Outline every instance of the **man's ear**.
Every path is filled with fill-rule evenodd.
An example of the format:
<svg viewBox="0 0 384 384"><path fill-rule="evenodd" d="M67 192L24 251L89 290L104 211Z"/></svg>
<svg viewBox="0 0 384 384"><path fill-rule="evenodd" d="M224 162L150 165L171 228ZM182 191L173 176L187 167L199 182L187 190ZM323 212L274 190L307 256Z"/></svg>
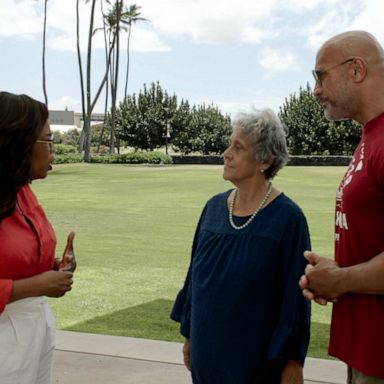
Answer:
<svg viewBox="0 0 384 384"><path fill-rule="evenodd" d="M367 74L367 66L365 62L362 58L358 57L353 58L352 66L353 74L353 78L355 82L360 82L364 80Z"/></svg>

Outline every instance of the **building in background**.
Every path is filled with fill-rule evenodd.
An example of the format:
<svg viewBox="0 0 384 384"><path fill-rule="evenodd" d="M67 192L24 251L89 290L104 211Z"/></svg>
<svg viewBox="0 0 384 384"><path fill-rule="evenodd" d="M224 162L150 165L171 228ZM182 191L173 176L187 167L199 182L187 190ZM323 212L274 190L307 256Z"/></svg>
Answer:
<svg viewBox="0 0 384 384"><path fill-rule="evenodd" d="M83 125L83 118L82 113L77 113L73 111L63 110L49 110L49 122L53 131L58 130L62 132L72 129L82 129ZM101 123L104 121L104 114L100 113L95 113L91 115L91 125Z"/></svg>

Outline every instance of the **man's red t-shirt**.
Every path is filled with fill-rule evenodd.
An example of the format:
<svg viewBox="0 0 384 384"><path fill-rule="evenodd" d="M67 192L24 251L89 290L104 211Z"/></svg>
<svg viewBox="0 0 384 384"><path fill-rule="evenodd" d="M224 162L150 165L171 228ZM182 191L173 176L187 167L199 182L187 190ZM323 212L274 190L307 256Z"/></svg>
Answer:
<svg viewBox="0 0 384 384"><path fill-rule="evenodd" d="M54 264L54 259L56 243L56 239L54 231L36 197L32 191L29 185L25 185L17 194L18 207L12 215L7 217L0 222L0 315L11 297L13 286L13 280L21 279L30 277L52 269Z"/></svg>
<svg viewBox="0 0 384 384"><path fill-rule="evenodd" d="M335 257L341 268L365 262L384 251L384 113L366 124L363 129L362 139L355 151L353 159L339 187L336 198L335 227ZM340 297L333 307L329 353L366 375L384 377L384 295L360 294L349 293Z"/></svg>

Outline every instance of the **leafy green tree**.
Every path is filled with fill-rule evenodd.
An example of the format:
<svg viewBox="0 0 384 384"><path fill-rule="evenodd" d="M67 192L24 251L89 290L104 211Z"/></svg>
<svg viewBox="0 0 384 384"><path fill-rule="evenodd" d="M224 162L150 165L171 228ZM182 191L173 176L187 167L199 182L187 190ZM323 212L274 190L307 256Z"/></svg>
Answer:
<svg viewBox="0 0 384 384"><path fill-rule="evenodd" d="M172 118L175 113L177 105L177 99L175 95L169 96L167 92L163 90L158 82L152 83L149 88L144 84L143 90L137 95L127 96L117 111L117 136L121 139L126 141L128 145L138 149L153 150L162 146L165 144L165 135L167 126L167 122L172 124Z"/></svg>
<svg viewBox="0 0 384 384"><path fill-rule="evenodd" d="M77 147L80 139L80 134L79 130L75 129L71 129L67 131L59 133L55 132L55 141L56 143L69 145Z"/></svg>
<svg viewBox="0 0 384 384"><path fill-rule="evenodd" d="M184 153L198 152L205 154L221 154L227 146L228 137L231 131L230 117L222 115L218 108L212 105L206 105L190 107L188 101L182 100L178 107L176 95L169 96L167 91L163 90L158 82L152 83L149 88L145 85L138 95L127 96L117 111L117 136L131 146L137 149L152 150L163 146L170 141L174 150ZM165 135L170 131L170 137Z"/></svg>
<svg viewBox="0 0 384 384"><path fill-rule="evenodd" d="M212 105L207 106L203 104L200 106L194 106L191 110L189 119L185 119L186 124L185 126L172 141L175 149L187 154L193 152L201 153L205 155L212 154L220 154L224 151L228 144L228 138L232 130L229 116L223 116L218 108Z"/></svg>
<svg viewBox="0 0 384 384"><path fill-rule="evenodd" d="M180 104L176 110L174 115L172 119L172 137L171 139L174 150L183 152L184 153L189 153L193 150L189 149L194 145L189 141L189 128L192 117L191 113L191 109L188 100L181 100Z"/></svg>
<svg viewBox="0 0 384 384"><path fill-rule="evenodd" d="M290 132L287 139L289 150L292 155L351 155L360 138L361 129L360 125L353 121L329 121L325 118L323 108L314 95L308 83L305 89L300 88L299 93L290 95L280 109L279 116Z"/></svg>

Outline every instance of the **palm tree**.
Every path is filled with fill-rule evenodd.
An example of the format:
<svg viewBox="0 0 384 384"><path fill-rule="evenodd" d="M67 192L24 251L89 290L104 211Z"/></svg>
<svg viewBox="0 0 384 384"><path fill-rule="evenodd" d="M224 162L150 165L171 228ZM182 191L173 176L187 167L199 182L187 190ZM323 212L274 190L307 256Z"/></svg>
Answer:
<svg viewBox="0 0 384 384"><path fill-rule="evenodd" d="M85 100L84 91L84 81L82 63L81 57L80 40L80 32L79 9L79 0L77 0L76 3L76 38L77 54L79 69L80 81L81 97L81 101L83 120L83 130L82 130L79 142L79 152L83 151L85 131L84 127L86 123ZM87 4L88 0L86 0Z"/></svg>
<svg viewBox="0 0 384 384"><path fill-rule="evenodd" d="M123 23L128 25L127 49L127 63L126 74L125 85L124 98L126 98L127 94L128 83L130 58L130 44L131 30L133 23L137 22L138 21L148 21L147 19L139 17L140 15L139 9L142 7L135 4L129 6L129 9L122 14L122 21Z"/></svg>
<svg viewBox="0 0 384 384"><path fill-rule="evenodd" d="M99 138L97 149L97 153L99 153L100 147L102 143L105 127L107 123L108 102L109 98L109 83L108 78L107 76L106 85L105 99L104 106L104 118ZM110 36L106 36L108 35L106 19L104 14L103 1L100 1L100 9L103 16L103 29L102 27L104 40L105 49L105 53L106 65L108 65L108 46L111 44L107 42L111 41L110 40Z"/></svg>
<svg viewBox="0 0 384 384"><path fill-rule="evenodd" d="M109 40L112 56L112 62L109 67L110 75L111 103L111 112L110 135L110 146L109 151L112 155L115 150L115 136L116 114L117 92L119 68L120 48L120 30L126 28L120 26L122 20L121 19L123 12L123 0L116 0L109 12L104 15L104 30L106 29L109 35ZM110 0L106 2L110 4Z"/></svg>
<svg viewBox="0 0 384 384"><path fill-rule="evenodd" d="M42 60L42 74L43 90L45 101L45 103L48 109L48 99L46 87L46 74L45 61L46 41L46 28L47 10L47 6L48 0L44 0L44 14L43 35L43 39Z"/></svg>
<svg viewBox="0 0 384 384"><path fill-rule="evenodd" d="M114 37L108 52L108 57L105 72L95 96L91 100L91 69L92 47L92 39L95 32L94 27L94 17L96 0L92 0L91 6L90 21L88 36L87 58L86 75L86 86L84 90L84 84L82 64L81 54L79 40L80 40L79 19L79 0L77 0L76 6L77 28L77 49L80 77L83 118L84 125L79 145L79 149L84 151L84 161L90 162L90 152L91 130L90 121L92 112L97 101L105 85L108 75L111 58L112 49L115 44L115 37ZM91 0L85 0L86 4Z"/></svg>

